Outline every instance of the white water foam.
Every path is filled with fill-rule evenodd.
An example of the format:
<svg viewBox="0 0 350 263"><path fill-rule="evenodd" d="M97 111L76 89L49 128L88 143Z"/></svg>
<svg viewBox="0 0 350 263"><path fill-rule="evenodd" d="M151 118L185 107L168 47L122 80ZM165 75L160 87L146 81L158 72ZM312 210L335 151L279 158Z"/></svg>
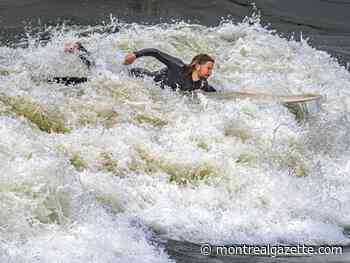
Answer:
<svg viewBox="0 0 350 263"><path fill-rule="evenodd" d="M78 29L53 32L53 39L45 46L37 46L33 40L27 49L0 47L1 64L0 89L4 98L0 104L0 151L1 157L0 190L1 206L0 215L1 261L14 262L57 262L166 262L171 261L160 246L150 240L155 236L195 242L236 243L349 244L349 239L343 230L350 224L349 183L350 165L347 156L350 143L348 115L350 74L325 52L315 50L305 41L298 42L281 38L258 23L247 20L239 24L227 22L213 28L183 23L168 25L142 26L137 24L121 25L119 33L111 34L95 33L80 39L97 63L89 82L75 87L65 87L59 84L48 84L43 79L59 74L84 74L74 56L62 55L61 49L65 41L74 39ZM216 57L215 73L209 81L220 90L251 90L277 94L320 93L324 97L319 104L310 103L308 119L303 123L298 122L290 111L281 104L265 104L248 100L234 101L218 101L202 96L194 100L172 91L160 89L148 79L136 80L129 77L121 63L122 54L146 47L158 48L188 62L196 53L205 52ZM39 129L23 111L33 112L33 108L65 126L67 133L47 133L43 127ZM134 65L157 70L161 65L152 58L141 58ZM24 110L19 105L27 105Z"/></svg>

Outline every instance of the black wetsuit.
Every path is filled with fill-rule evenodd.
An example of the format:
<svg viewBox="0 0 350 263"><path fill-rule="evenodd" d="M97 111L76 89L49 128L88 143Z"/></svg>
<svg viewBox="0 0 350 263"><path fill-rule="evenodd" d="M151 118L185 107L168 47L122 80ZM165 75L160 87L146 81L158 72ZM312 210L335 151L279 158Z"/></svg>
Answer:
<svg viewBox="0 0 350 263"><path fill-rule="evenodd" d="M216 91L213 87L208 84L207 80L203 79L196 81L192 81L192 76L188 69L188 66L181 60L175 57L169 55L156 49L150 48L148 49L144 49L134 52L137 58L145 56L150 56L155 58L167 66L167 67L162 69L158 71L152 72L146 69L140 68L134 68L130 70L131 75L138 77L148 76L153 78L155 81L160 83L162 88L166 85L174 89L179 89L183 91L191 91L199 89L208 92L214 92Z"/></svg>
<svg viewBox="0 0 350 263"><path fill-rule="evenodd" d="M61 83L65 85L75 85L80 83L87 82L88 79L85 77L53 77L53 78L48 80L49 83ZM79 57L82 63L86 65L89 70L92 64L92 63L88 58L88 56L91 54L82 46L79 47L79 53L80 51Z"/></svg>

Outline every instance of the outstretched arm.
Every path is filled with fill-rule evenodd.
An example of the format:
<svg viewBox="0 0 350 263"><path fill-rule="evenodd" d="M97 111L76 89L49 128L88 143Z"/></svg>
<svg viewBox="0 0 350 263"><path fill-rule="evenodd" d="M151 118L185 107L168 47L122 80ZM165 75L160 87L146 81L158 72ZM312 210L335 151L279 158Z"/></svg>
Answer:
<svg viewBox="0 0 350 263"><path fill-rule="evenodd" d="M85 56L87 55L82 54L80 55L79 56L79 57L83 64L84 63L89 69L92 64L92 62Z"/></svg>
<svg viewBox="0 0 350 263"><path fill-rule="evenodd" d="M86 82L89 80L85 77L54 77L53 79L49 79L48 82L49 83L59 83L63 84L67 86L71 85L75 85Z"/></svg>
<svg viewBox="0 0 350 263"><path fill-rule="evenodd" d="M148 49L144 49L131 53L127 54L124 61L124 65L128 65L133 63L136 59L137 58L145 56L150 56L155 58L170 68L174 67L178 67L181 68L185 66L185 63L181 60L157 49L151 48L146 48Z"/></svg>

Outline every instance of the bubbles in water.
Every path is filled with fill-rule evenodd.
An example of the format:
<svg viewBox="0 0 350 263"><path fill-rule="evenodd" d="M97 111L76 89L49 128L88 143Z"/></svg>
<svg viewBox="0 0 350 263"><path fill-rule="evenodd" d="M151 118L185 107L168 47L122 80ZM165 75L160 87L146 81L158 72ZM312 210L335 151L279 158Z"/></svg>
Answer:
<svg viewBox="0 0 350 263"><path fill-rule="evenodd" d="M2 207L0 212L1 260L11 262L48 262L54 258L63 262L166 262L171 261L158 243L151 241L154 236L197 242L234 243L270 243L347 244L349 240L342 230L350 224L349 200L348 123L347 117L350 74L326 53L312 48L307 42L282 39L256 22L246 20L238 24L227 21L214 28L182 23L147 26L135 24L118 24L119 32L111 33L103 27L89 28L71 27L51 29L49 41L40 46L34 37L26 48L1 47L0 88L2 99L0 103L0 153L1 157L0 196ZM149 79L131 79L121 64L123 54L146 47L158 48L188 62L196 53L209 53L216 58L215 73L209 81L221 91L239 90L278 94L320 93L323 97L321 101L296 110L305 115L304 122L298 122L292 112L278 102L269 104L246 100L220 101L204 96L193 99L167 89L162 90ZM62 52L63 43L77 37L90 52L96 66L87 72L76 56ZM46 78L66 74L88 76L89 82L73 87L47 83ZM154 70L163 66L152 58L137 59L136 65ZM58 123L65 128L64 133L51 128Z"/></svg>

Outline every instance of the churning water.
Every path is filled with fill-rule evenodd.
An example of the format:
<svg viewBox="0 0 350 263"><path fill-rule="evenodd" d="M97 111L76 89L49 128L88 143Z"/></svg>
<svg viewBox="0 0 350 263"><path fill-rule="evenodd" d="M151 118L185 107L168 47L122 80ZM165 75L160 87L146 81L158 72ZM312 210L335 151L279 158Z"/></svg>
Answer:
<svg viewBox="0 0 350 263"><path fill-rule="evenodd" d="M350 162L348 156L350 144L350 73L326 52L316 50L304 40L285 39L260 25L258 17L251 17L238 24L227 21L213 27L181 23L144 26L137 24L119 24L114 20L108 25L93 27L66 27L48 28L52 38L43 45L38 37L29 34L28 47L0 48L0 262L173 262L161 244L168 239L197 243L233 244L238 243L261 244L349 244L350 208ZM121 65L124 53L146 47L155 47L189 62L196 53L206 52L216 57L215 71L209 82L220 91L245 90L281 94L320 93L323 97L320 102L292 108L276 103L261 103L248 100L218 101L202 95L195 98L157 87L150 79L134 79L128 76L126 67ZM82 35L79 39L90 52L96 63L88 73L75 55L63 53L64 41L77 40L76 34ZM90 82L74 87L46 83L45 79L63 75L89 76ZM141 58L134 65L156 70L162 66L153 58ZM104 29L119 26L116 34Z"/></svg>

